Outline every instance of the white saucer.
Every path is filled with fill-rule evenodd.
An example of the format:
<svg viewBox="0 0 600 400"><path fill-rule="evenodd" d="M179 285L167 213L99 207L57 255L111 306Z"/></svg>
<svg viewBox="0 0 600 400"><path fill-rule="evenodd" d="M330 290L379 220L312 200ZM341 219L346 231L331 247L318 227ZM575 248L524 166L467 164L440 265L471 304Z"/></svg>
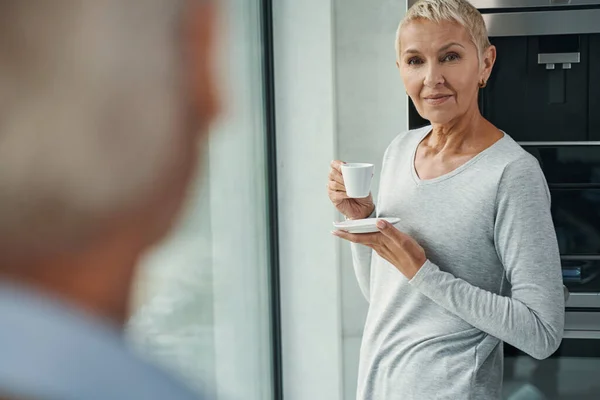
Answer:
<svg viewBox="0 0 600 400"><path fill-rule="evenodd" d="M346 231L349 233L371 233L378 232L379 230L376 225L377 221L384 220L393 225L397 224L400 220L399 218L391 217L387 217L385 218L371 218L355 220L348 220L340 222L334 222L333 224L336 229Z"/></svg>

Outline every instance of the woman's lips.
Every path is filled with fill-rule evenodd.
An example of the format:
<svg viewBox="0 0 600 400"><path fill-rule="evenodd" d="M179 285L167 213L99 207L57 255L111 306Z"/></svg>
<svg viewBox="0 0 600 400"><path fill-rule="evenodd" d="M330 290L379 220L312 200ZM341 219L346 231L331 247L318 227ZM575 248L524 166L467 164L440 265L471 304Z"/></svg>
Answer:
<svg viewBox="0 0 600 400"><path fill-rule="evenodd" d="M430 105L440 105L444 103L449 100L452 96L453 95L442 95L438 96L433 96L424 98L425 102Z"/></svg>

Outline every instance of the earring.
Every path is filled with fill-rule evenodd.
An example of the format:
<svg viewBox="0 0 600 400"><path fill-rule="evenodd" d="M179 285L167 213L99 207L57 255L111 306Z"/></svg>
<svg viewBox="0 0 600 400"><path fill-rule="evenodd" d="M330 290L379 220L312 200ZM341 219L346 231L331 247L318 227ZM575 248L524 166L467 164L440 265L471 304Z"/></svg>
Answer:
<svg viewBox="0 0 600 400"><path fill-rule="evenodd" d="M487 85L487 80L486 82L483 78L479 83L479 88L485 88Z"/></svg>

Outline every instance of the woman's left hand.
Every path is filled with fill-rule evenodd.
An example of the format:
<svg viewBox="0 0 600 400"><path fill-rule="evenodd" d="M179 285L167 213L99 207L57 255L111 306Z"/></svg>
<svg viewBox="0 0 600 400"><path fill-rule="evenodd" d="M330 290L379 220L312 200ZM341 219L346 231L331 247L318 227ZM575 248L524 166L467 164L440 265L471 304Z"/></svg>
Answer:
<svg viewBox="0 0 600 400"><path fill-rule="evenodd" d="M400 231L384 220L379 220L377 226L380 232L365 234L353 234L343 231L337 231L331 232L336 236L349 241L367 246L376 251L379 255L397 268L409 280L413 278L427 260L424 249L410 236Z"/></svg>

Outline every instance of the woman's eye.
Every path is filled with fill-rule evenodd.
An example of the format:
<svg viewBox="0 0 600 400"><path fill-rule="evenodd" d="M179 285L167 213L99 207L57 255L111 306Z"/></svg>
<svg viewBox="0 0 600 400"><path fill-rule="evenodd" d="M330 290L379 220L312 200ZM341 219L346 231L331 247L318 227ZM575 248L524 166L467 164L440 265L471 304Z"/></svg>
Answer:
<svg viewBox="0 0 600 400"><path fill-rule="evenodd" d="M450 53L446 55L442 58L443 63L444 62L449 62L456 61L460 59L460 57L458 54L454 53Z"/></svg>
<svg viewBox="0 0 600 400"><path fill-rule="evenodd" d="M422 64L422 60L421 59L417 57L412 57L414 58L410 58L407 62L408 65L418 65Z"/></svg>

